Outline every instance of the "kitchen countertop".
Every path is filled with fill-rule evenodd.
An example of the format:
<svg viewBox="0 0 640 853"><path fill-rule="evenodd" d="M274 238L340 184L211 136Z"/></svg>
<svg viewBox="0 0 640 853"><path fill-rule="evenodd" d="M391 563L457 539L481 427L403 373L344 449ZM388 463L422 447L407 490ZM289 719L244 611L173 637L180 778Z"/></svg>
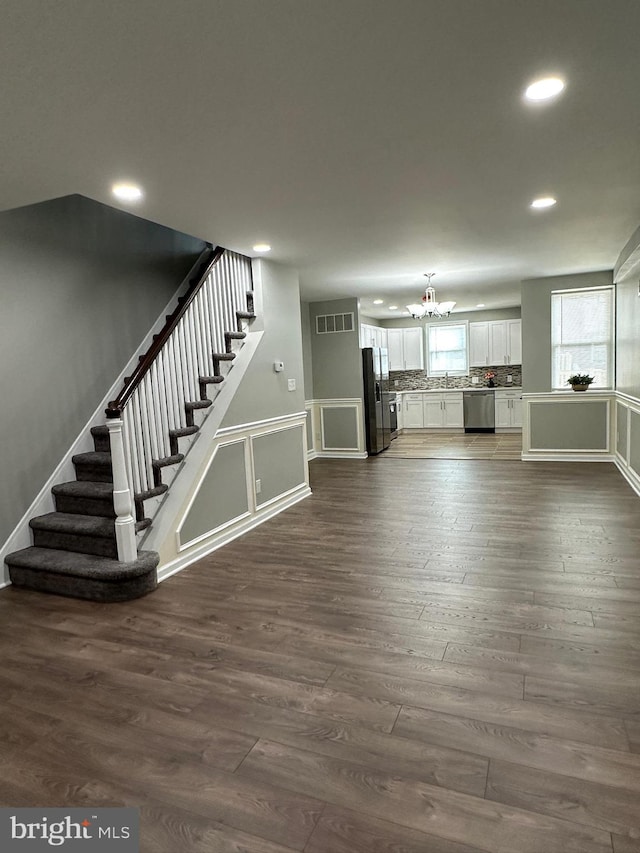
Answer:
<svg viewBox="0 0 640 853"><path fill-rule="evenodd" d="M450 388L426 389L411 389L397 390L395 394L423 393L421 394L440 393L464 392L473 391L522 391L522 387L513 385L497 386L493 388L479 385L473 385L468 387Z"/></svg>

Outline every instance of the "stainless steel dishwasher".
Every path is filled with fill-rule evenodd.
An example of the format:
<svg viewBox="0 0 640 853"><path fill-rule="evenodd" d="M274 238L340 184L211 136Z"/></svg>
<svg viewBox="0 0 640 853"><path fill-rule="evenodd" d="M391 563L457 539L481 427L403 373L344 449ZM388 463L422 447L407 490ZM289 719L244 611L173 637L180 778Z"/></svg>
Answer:
<svg viewBox="0 0 640 853"><path fill-rule="evenodd" d="M464 424L465 432L487 432L491 433L495 432L495 397L494 390L467 391L463 392L464 418Z"/></svg>

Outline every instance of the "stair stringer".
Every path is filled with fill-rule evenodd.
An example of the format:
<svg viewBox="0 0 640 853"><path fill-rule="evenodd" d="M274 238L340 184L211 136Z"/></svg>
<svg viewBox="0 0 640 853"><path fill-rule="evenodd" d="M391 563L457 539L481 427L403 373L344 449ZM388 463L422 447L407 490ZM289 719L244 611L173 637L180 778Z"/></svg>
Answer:
<svg viewBox="0 0 640 853"><path fill-rule="evenodd" d="M220 428L229 407L257 351L264 334L264 330L248 331L242 347L237 353L232 369L226 374L224 382L220 385L212 407L199 427L199 431L193 439L185 458L176 470L168 491L159 502L152 519L152 525L139 536L138 547L149 551L157 551L170 533L172 524L175 517L193 489L204 461L210 453L210 446Z"/></svg>
<svg viewBox="0 0 640 853"><path fill-rule="evenodd" d="M0 545L0 589L10 585L9 571L5 561L6 555L32 546L32 535L29 523L31 519L55 511L55 504L52 489L56 484L75 480L75 470L72 460L73 456L93 450L91 427L105 425L105 411L110 401L116 397L123 384L125 377L130 375L138 364L140 353L148 350L154 338L162 329L167 315L175 308L176 300L186 292L191 278L202 263L206 249L196 260L191 269L165 306L141 343L124 367L77 436L67 452L53 471L4 544Z"/></svg>

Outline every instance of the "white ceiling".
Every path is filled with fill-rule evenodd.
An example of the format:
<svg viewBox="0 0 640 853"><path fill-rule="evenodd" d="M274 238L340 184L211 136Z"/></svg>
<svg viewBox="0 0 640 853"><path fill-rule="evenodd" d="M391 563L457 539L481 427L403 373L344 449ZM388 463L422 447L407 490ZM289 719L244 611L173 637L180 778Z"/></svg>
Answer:
<svg viewBox="0 0 640 853"><path fill-rule="evenodd" d="M258 239L272 243L272 259L299 268L304 299L359 296L366 314L392 316L369 308L375 296L402 307L424 291L423 272L436 271L437 298L457 300L457 310L518 305L521 278L610 268L640 219L640 0L141 0L0 0L0 106L1 110L0 207L5 209L76 192L119 207L108 190L116 179L133 179L145 187L145 199L132 212L248 254ZM553 103L532 108L521 100L526 83L549 71L566 77L567 91ZM559 199L552 211L534 213L527 208L532 197L549 192Z"/></svg>

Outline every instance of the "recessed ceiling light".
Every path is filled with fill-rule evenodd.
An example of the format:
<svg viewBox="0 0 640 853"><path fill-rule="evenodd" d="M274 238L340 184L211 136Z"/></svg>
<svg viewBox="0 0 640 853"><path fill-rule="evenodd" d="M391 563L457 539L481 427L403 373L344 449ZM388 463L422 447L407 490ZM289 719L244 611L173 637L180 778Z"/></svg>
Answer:
<svg viewBox="0 0 640 853"><path fill-rule="evenodd" d="M253 251L261 253L266 253L271 251L271 246L267 243L258 243L253 246Z"/></svg>
<svg viewBox="0 0 640 853"><path fill-rule="evenodd" d="M383 304L383 300L381 299L375 299L374 301L373 299L373 304L377 305L382 304Z"/></svg>
<svg viewBox="0 0 640 853"><path fill-rule="evenodd" d="M398 310L398 306L396 305L392 305L388 306L389 310Z"/></svg>
<svg viewBox="0 0 640 853"><path fill-rule="evenodd" d="M480 303L476 305L476 307L481 308L485 307L485 303Z"/></svg>
<svg viewBox="0 0 640 853"><path fill-rule="evenodd" d="M533 200L530 206L535 209L542 209L551 207L556 204L556 199L552 197L548 196L549 197L541 197Z"/></svg>
<svg viewBox="0 0 640 853"><path fill-rule="evenodd" d="M138 185L130 183L117 183L112 186L112 194L121 201L134 202L140 200L143 195L143 191Z"/></svg>
<svg viewBox="0 0 640 853"><path fill-rule="evenodd" d="M555 77L548 77L536 81L529 85L525 91L525 96L528 100L536 102L553 98L565 89L565 83L561 78Z"/></svg>

